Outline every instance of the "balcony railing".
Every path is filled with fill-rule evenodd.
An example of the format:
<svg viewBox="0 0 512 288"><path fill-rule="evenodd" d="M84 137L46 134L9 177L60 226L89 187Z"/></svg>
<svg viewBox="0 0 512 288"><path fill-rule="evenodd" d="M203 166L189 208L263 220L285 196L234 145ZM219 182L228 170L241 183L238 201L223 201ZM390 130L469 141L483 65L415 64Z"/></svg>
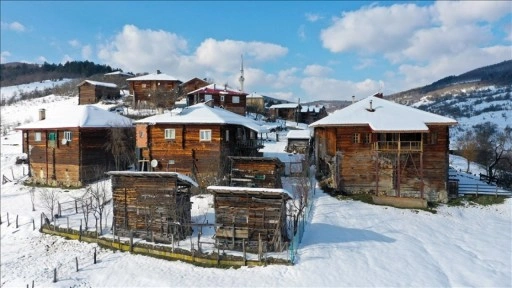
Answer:
<svg viewBox="0 0 512 288"><path fill-rule="evenodd" d="M422 141L379 141L373 143L373 150L380 151L406 151L419 152L423 151L423 148Z"/></svg>

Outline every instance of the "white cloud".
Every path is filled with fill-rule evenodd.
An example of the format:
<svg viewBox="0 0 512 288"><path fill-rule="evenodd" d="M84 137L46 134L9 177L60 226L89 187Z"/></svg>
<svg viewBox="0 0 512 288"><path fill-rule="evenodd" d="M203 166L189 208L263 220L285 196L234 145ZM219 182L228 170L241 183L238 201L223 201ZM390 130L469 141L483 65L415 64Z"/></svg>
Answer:
<svg viewBox="0 0 512 288"><path fill-rule="evenodd" d="M354 69L359 70L366 69L364 68L371 67L373 65L374 65L375 60L370 58L360 58L359 60L358 58L359 64L354 67Z"/></svg>
<svg viewBox="0 0 512 288"><path fill-rule="evenodd" d="M317 65L318 64L315 64L306 66L303 72L305 76L317 77L326 76L332 73L333 71L333 69L329 67L325 66Z"/></svg>
<svg viewBox="0 0 512 288"><path fill-rule="evenodd" d="M14 22L9 23L1 21L1 29L4 30L9 30L18 32L22 32L26 31L26 29L24 25L16 21Z"/></svg>
<svg viewBox="0 0 512 288"><path fill-rule="evenodd" d="M11 56L11 53L8 51L2 51L0 54L0 63L8 63L7 58Z"/></svg>
<svg viewBox="0 0 512 288"><path fill-rule="evenodd" d="M385 84L381 81L377 81L369 79L366 79L360 82L347 81L329 78L311 77L302 79L300 87L306 92L308 97L312 99L335 100L352 100L352 96L355 95L357 100L374 94L382 90Z"/></svg>
<svg viewBox="0 0 512 288"><path fill-rule="evenodd" d="M307 21L312 22L316 22L324 18L321 15L313 13L306 13L305 16Z"/></svg>
<svg viewBox="0 0 512 288"><path fill-rule="evenodd" d="M82 57L82 58L86 60L91 58L92 52L92 47L90 45L87 45L83 46L81 51Z"/></svg>
<svg viewBox="0 0 512 288"><path fill-rule="evenodd" d="M68 41L68 43L71 47L76 48L80 47L81 45L81 44L77 39L73 39L73 40Z"/></svg>
<svg viewBox="0 0 512 288"><path fill-rule="evenodd" d="M407 45L407 40L418 28L425 27L429 22L429 12L427 8L417 6L413 4L396 4L389 7L368 6L356 11L350 12L344 12L340 18L335 18L333 24L329 27L321 31L320 37L324 47L333 52L356 51L365 53L372 53L384 51L395 51L402 48Z"/></svg>
<svg viewBox="0 0 512 288"><path fill-rule="evenodd" d="M304 25L300 25L298 29L298 32L297 33L299 37L301 40L305 40L306 38L305 27Z"/></svg>
<svg viewBox="0 0 512 288"><path fill-rule="evenodd" d="M509 23L504 26L504 30L506 35L504 40L511 42L512 42L512 23Z"/></svg>
<svg viewBox="0 0 512 288"><path fill-rule="evenodd" d="M36 64L37 63L43 64L44 62L48 62L47 58L43 56L39 56L36 60Z"/></svg>
<svg viewBox="0 0 512 288"><path fill-rule="evenodd" d="M444 26L451 26L464 24L481 21L490 22L496 21L505 15L512 12L511 3L508 1L436 1L433 5L432 9L433 15L435 20L440 22Z"/></svg>
<svg viewBox="0 0 512 288"><path fill-rule="evenodd" d="M75 60L70 56L66 54L66 56L65 54L60 62L61 64L65 64L67 62L71 62Z"/></svg>

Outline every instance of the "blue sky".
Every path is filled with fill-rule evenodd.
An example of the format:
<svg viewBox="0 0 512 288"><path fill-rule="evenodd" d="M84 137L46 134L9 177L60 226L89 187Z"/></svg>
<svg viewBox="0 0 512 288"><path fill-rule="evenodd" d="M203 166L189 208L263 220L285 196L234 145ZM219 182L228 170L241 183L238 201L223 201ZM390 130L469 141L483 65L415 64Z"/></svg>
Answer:
<svg viewBox="0 0 512 288"><path fill-rule="evenodd" d="M360 1L190 1L186 2L176 1L1 1L1 62L58 63L87 60L135 73L162 71L183 81L196 77L212 79L216 83L239 88L240 58L244 57L244 90L291 101L336 100L350 100L353 94L359 99L378 92L389 94L429 84L444 77L463 73L476 68L512 59L512 1L438 1L384 1L380 2Z"/></svg>

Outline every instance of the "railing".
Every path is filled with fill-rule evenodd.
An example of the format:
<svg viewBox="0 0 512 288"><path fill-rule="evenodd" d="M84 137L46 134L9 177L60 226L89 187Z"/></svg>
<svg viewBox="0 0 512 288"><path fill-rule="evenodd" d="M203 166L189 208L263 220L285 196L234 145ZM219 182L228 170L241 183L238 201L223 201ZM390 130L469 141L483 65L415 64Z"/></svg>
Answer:
<svg viewBox="0 0 512 288"><path fill-rule="evenodd" d="M236 146L234 147L241 149L256 149L261 147L259 146L263 146L263 140L261 139L252 139L248 140L240 140L236 142Z"/></svg>
<svg viewBox="0 0 512 288"><path fill-rule="evenodd" d="M423 150L422 143L422 141L379 141L373 143L373 150L380 151L416 151L418 152Z"/></svg>
<svg viewBox="0 0 512 288"><path fill-rule="evenodd" d="M512 198L512 191L506 191L508 190L501 189L496 186L494 186L486 184L463 184L459 183L458 188L458 194L461 195L471 194L478 195L484 195L507 196L511 196Z"/></svg>

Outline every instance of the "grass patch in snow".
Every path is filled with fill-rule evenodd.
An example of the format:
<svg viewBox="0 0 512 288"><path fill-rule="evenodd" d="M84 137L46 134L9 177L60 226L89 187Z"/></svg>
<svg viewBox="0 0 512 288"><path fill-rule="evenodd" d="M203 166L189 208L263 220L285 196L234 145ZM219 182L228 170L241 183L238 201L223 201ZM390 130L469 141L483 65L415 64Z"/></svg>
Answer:
<svg viewBox="0 0 512 288"><path fill-rule="evenodd" d="M448 206L460 206L475 205L488 206L492 205L503 204L508 197L503 196L483 195L466 195L468 196L459 197L454 199L450 199L447 203Z"/></svg>

